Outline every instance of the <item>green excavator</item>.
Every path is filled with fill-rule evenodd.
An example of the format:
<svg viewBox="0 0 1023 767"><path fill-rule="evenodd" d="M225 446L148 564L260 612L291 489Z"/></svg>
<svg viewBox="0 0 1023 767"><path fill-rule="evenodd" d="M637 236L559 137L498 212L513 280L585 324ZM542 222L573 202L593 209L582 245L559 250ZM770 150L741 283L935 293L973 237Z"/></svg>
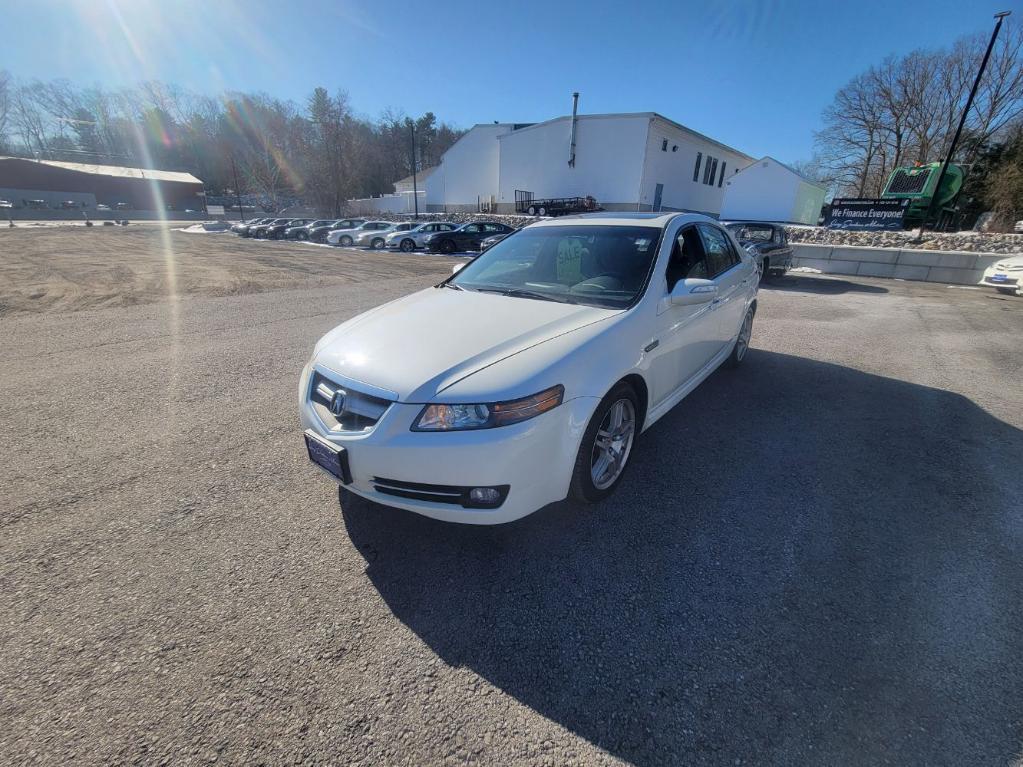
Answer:
<svg viewBox="0 0 1023 767"><path fill-rule="evenodd" d="M962 187L965 175L961 167L953 163L949 164L941 184L941 189L936 191L936 187L941 170L941 161L896 168L890 174L881 198L894 199L906 199L910 201L904 214L903 223L905 228L909 229L921 226L930 213L929 225L936 223L939 227L954 214L954 203Z"/></svg>

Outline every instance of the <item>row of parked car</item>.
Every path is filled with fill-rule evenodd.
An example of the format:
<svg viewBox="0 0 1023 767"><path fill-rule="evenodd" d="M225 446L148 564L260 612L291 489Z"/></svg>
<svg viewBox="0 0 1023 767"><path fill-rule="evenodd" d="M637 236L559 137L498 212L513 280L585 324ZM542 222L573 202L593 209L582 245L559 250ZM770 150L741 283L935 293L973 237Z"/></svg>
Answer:
<svg viewBox="0 0 1023 767"><path fill-rule="evenodd" d="M452 222L397 222L370 220L358 218L332 219L315 219L263 218L232 226L231 231L241 236L259 239L294 240L329 244L342 247L360 247L397 250L404 252L422 251L448 253L482 250L513 232L514 228L498 222L472 222L460 225Z"/></svg>

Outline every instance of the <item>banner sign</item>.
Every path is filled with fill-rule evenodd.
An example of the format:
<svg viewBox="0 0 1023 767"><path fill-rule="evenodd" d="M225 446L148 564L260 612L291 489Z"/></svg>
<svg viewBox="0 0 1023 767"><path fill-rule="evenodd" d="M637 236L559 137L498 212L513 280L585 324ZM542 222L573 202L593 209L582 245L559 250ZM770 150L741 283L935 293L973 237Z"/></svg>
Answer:
<svg viewBox="0 0 1023 767"><path fill-rule="evenodd" d="M207 205L207 211L208 215L215 216L221 216L225 215L224 206L218 205Z"/></svg>
<svg viewBox="0 0 1023 767"><path fill-rule="evenodd" d="M823 226L830 229L855 230L903 230L903 218L910 200L906 199L834 199Z"/></svg>

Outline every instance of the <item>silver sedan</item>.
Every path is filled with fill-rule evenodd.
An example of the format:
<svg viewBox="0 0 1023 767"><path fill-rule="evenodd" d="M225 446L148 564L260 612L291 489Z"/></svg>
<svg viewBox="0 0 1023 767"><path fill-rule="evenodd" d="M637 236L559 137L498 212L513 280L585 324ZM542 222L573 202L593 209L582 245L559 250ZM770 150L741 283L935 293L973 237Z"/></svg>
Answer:
<svg viewBox="0 0 1023 767"><path fill-rule="evenodd" d="M368 247L374 249L383 249L385 246L385 239L388 234L398 231L404 231L415 226L413 223L391 223L383 228L361 232L353 237L353 245L357 247Z"/></svg>
<svg viewBox="0 0 1023 767"><path fill-rule="evenodd" d="M398 231L388 234L385 239L385 244L388 249L400 250L404 252L411 252L425 247L425 238L429 235L458 228L458 224L447 222L427 222L405 231Z"/></svg>

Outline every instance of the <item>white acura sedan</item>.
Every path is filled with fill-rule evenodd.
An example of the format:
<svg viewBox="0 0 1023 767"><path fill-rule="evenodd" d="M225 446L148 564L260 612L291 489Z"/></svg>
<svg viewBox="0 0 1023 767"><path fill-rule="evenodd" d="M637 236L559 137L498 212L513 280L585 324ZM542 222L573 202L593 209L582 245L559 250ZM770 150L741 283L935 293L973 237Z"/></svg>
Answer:
<svg viewBox="0 0 1023 767"><path fill-rule="evenodd" d="M301 378L299 397L308 457L334 480L360 496L443 520L481 524L509 522L569 496L583 502L600 501L615 489L628 465L635 439L723 363L740 364L747 352L756 308L757 272L754 261L723 227L707 217L689 214L597 214L538 222L507 237L437 285L373 309L338 326L319 340Z"/></svg>

